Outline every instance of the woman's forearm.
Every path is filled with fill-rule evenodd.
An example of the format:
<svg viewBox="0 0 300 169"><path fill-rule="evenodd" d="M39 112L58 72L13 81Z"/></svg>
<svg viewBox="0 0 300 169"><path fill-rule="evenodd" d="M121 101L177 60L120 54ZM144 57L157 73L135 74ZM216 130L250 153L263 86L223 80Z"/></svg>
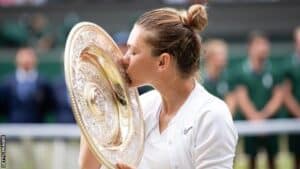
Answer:
<svg viewBox="0 0 300 169"><path fill-rule="evenodd" d="M86 141L84 137L85 136L81 136L80 143L80 148L79 157L79 161L78 159L80 169L98 169L102 166L101 165L96 158L90 149L87 142Z"/></svg>

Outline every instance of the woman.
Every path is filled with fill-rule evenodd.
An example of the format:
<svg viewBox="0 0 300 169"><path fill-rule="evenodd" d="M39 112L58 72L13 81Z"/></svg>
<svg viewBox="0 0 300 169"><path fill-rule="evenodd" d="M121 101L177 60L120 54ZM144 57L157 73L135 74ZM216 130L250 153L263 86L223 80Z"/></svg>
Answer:
<svg viewBox="0 0 300 169"><path fill-rule="evenodd" d="M135 87L146 84L150 84L156 89L141 96L140 100L144 114L145 128L145 144L143 157L138 167L140 169L183 169L232 168L237 138L237 134L232 121L231 115L225 103L208 93L195 79L195 75L199 67L201 43L200 38L196 31L203 31L207 23L207 14L203 5L193 5L186 11L179 11L169 8L158 9L147 12L141 16L135 24L130 34L128 41L128 50L122 61L129 79L130 86ZM100 165L89 149L84 139L82 139L81 144L79 162L82 169L98 169ZM116 165L120 169L133 168L121 163Z"/></svg>

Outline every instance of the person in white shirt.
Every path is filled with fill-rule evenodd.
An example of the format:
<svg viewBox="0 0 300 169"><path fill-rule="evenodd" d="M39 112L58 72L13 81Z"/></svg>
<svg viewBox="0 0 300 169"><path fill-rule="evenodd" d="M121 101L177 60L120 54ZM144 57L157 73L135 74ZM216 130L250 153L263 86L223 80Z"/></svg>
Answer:
<svg viewBox="0 0 300 169"><path fill-rule="evenodd" d="M128 50L123 59L122 62L129 78L129 83L132 88L146 84L150 84L156 89L146 93L140 97L142 109L144 113L145 131L145 139L144 152L140 163L137 169L228 169L233 168L233 162L238 136L232 120L231 114L228 108L224 102L209 93L195 80L195 75L199 68L200 62L201 40L198 32L203 31L207 24L208 20L206 10L204 6L198 4L192 6L186 11L180 11L170 8L164 8L152 10L143 14L136 22L131 32L127 43ZM88 146L82 136L79 158L80 169L98 169L101 165L90 151ZM117 169L132 169L136 167L129 166L121 162L115 165Z"/></svg>

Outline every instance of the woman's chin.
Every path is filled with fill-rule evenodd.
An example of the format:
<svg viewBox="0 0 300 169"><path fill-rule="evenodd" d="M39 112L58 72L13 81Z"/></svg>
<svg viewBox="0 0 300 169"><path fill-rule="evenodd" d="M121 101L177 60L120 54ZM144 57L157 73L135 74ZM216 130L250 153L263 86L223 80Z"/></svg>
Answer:
<svg viewBox="0 0 300 169"><path fill-rule="evenodd" d="M125 76L125 80L128 86L130 86L132 83L132 81L128 74L126 72Z"/></svg>
<svg viewBox="0 0 300 169"><path fill-rule="evenodd" d="M132 82L128 83L129 88L139 87L137 86L139 85L137 85L131 81Z"/></svg>
<svg viewBox="0 0 300 169"><path fill-rule="evenodd" d="M136 88L144 85L141 83L136 82L134 81L130 81L130 83L128 83L128 87L132 88Z"/></svg>
<svg viewBox="0 0 300 169"><path fill-rule="evenodd" d="M144 84L140 82L135 80L136 79L129 78L131 77L127 74L126 73L125 80L129 88L131 88L136 87L136 88L140 86L144 85Z"/></svg>

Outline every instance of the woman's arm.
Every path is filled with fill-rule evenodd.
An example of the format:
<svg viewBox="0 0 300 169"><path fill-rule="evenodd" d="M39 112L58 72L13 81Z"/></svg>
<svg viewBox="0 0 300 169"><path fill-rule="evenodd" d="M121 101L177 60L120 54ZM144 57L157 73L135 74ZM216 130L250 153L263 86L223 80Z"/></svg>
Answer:
<svg viewBox="0 0 300 169"><path fill-rule="evenodd" d="M79 161L78 159L80 169L98 169L102 166L101 165L96 158L92 152L91 152L87 142L86 141L83 135L82 135L80 140L80 144Z"/></svg>

